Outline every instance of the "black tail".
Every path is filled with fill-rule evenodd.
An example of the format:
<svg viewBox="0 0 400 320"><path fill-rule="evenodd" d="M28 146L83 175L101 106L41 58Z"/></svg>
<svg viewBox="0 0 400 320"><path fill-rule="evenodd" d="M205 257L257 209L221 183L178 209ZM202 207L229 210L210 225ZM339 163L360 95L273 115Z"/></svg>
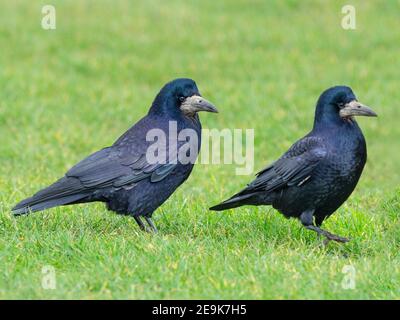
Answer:
<svg viewBox="0 0 400 320"><path fill-rule="evenodd" d="M31 197L19 202L12 210L13 215L22 215L37 211L48 209L53 207L75 203L89 196L90 192L84 188L78 179L72 178L64 177L48 187L40 191Z"/></svg>
<svg viewBox="0 0 400 320"><path fill-rule="evenodd" d="M210 210L219 211L239 207L245 205L253 205L257 204L257 197L258 193L244 193L245 190L233 196L227 200L221 203L210 208Z"/></svg>

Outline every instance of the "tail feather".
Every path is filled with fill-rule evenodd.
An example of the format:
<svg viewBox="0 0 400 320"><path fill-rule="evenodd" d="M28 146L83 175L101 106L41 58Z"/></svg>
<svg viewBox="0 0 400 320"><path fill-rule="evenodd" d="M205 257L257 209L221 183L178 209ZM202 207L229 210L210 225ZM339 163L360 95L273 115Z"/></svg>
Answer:
<svg viewBox="0 0 400 320"><path fill-rule="evenodd" d="M214 206L209 209L215 211L220 211L233 208L239 207L244 205L248 205L255 204L254 198L255 198L257 194L253 193L249 193L245 194L241 192L237 194L219 204Z"/></svg>
<svg viewBox="0 0 400 320"><path fill-rule="evenodd" d="M60 198L46 201L34 204L19 205L19 204L15 206L12 210L13 215L17 216L27 214L31 212L41 211L43 210L52 208L58 206L70 204L82 199L84 196L80 194L76 194L78 195L73 195Z"/></svg>
<svg viewBox="0 0 400 320"><path fill-rule="evenodd" d="M82 185L78 179L72 178L64 177L48 187L38 192L31 197L21 201L12 210L13 215L20 215L27 214L31 212L39 211L57 206L73 203L86 197L90 194Z"/></svg>
<svg viewBox="0 0 400 320"><path fill-rule="evenodd" d="M261 191L254 192L247 189L245 189L226 200L221 203L210 208L210 210L216 211L220 211L233 208L239 207L245 205L271 205L277 197L276 193L268 193Z"/></svg>

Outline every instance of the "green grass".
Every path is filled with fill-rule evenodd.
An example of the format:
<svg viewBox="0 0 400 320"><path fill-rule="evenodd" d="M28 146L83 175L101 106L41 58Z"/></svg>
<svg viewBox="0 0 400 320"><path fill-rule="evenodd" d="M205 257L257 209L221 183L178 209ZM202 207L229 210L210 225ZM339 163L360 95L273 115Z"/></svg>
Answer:
<svg viewBox="0 0 400 320"><path fill-rule="evenodd" d="M42 1L0 1L0 298L130 298L319 299L400 299L400 222L399 81L400 5L398 1L351 1L357 8L357 30L345 31L340 27L342 1L109 1L53 1L57 10L57 30L43 31L40 25ZM197 165L189 179L154 215L160 234L151 235L140 232L132 219L111 214L100 204L58 208L16 219L10 216L10 208L17 202L60 177L69 167L90 153L110 144L132 124L145 114L154 96L165 82L182 75L196 80L203 95L219 107L220 115L201 114L204 128L255 128L255 171L265 166L310 129L316 100L323 89L336 84L350 84L360 100L377 110L379 119L359 119L369 147L369 160L355 194L324 224L328 230L353 239L346 245L332 243L325 248L314 234L303 229L296 220L287 220L272 209L246 207L223 213L210 212L206 209L244 186L253 177L236 175L234 165ZM46 290L41 287L43 265L56 268L56 290ZM342 286L346 264L356 269L356 287L347 291Z"/></svg>

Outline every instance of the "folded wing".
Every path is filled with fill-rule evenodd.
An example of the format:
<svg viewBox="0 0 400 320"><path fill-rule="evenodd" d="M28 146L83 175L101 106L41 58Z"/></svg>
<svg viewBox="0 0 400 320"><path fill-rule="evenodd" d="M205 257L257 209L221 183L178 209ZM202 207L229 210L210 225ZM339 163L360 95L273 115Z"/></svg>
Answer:
<svg viewBox="0 0 400 320"><path fill-rule="evenodd" d="M145 154L137 153L113 146L114 147L105 148L91 155L77 164L68 171L65 176L53 184L37 193L33 196L22 201L13 208L13 213L16 215L28 213L30 211L38 211L60 205L68 204L79 201L91 195L96 190L103 188L134 188L136 184L142 180L147 179L154 183L160 181L166 177L172 172L176 165L172 163L149 163L146 158Z"/></svg>
<svg viewBox="0 0 400 320"><path fill-rule="evenodd" d="M222 210L239 206L244 204L248 204L248 200L254 195L261 193L267 198L268 193L272 193L294 185L301 186L311 179L315 169L326 156L326 151L322 139L314 137L305 137L296 143L278 160L269 166L257 173L257 178L253 181L244 189L229 199L210 209L215 210Z"/></svg>

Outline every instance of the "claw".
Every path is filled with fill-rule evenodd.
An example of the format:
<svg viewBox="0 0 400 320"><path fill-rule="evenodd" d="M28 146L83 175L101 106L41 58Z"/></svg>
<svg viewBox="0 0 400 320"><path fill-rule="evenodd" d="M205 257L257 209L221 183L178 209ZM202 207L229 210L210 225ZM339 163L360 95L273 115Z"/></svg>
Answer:
<svg viewBox="0 0 400 320"><path fill-rule="evenodd" d="M350 239L343 237L332 234L329 234L329 236L326 236L327 240L330 241L332 240L337 242L344 243L349 242L350 240Z"/></svg>

